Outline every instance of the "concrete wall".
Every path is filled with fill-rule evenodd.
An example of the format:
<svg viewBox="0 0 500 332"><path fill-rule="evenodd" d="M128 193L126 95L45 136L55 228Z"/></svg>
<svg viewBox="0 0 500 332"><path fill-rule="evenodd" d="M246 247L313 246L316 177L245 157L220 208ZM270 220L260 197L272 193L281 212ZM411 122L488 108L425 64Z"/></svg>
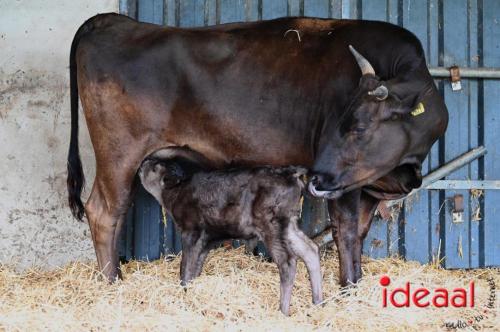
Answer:
<svg viewBox="0 0 500 332"><path fill-rule="evenodd" d="M118 11L118 0L88 0L84 1L62 0L0 0L0 263L13 262L22 267L34 264L48 266L60 265L66 262L79 259L95 259L87 223L80 223L72 218L67 206L66 181L66 162L70 131L69 85L68 62L71 40L78 27L88 18L98 13ZM80 116L80 147L89 190L94 174L93 150L90 144L85 122Z"/></svg>

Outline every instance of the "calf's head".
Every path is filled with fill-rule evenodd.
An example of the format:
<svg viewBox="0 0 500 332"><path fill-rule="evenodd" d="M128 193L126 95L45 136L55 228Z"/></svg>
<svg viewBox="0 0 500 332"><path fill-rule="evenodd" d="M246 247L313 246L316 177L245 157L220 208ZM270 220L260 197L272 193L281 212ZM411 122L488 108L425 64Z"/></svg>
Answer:
<svg viewBox="0 0 500 332"><path fill-rule="evenodd" d="M401 83L397 78L386 82L379 79L370 63L350 45L350 50L361 70L362 76L356 89L353 93L351 100L341 115L331 113L331 118L327 119L318 147L317 155L312 171L313 175L308 185L309 192L314 196L332 199L340 197L343 193L363 186L383 176L399 166L404 165L414 167L416 176L420 176L420 161L426 152L416 151L411 145L411 139L415 136L411 115L420 101L422 95L432 87L424 86L417 80L413 83L406 81Z"/></svg>
<svg viewBox="0 0 500 332"><path fill-rule="evenodd" d="M142 164L139 170L139 176L144 188L160 202L162 201L162 192L163 190L172 188L176 186L187 178L183 169L177 162L162 161L150 159L146 159Z"/></svg>

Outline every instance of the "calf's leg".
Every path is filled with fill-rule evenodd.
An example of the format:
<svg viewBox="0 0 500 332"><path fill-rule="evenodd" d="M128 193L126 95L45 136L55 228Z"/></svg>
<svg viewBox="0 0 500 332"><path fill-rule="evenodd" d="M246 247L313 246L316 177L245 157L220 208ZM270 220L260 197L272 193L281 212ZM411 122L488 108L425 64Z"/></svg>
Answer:
<svg viewBox="0 0 500 332"><path fill-rule="evenodd" d="M202 248L201 253L200 253L196 262L195 273L193 278L196 278L201 274L204 263L209 252L211 248L211 244L207 244Z"/></svg>
<svg viewBox="0 0 500 332"><path fill-rule="evenodd" d="M305 234L300 230L297 224L297 218L292 218L289 225L286 230L287 234L287 245L293 254L297 256L305 262L309 274L312 291L313 303L317 304L323 301L322 291L322 279L320 265L319 247Z"/></svg>
<svg viewBox="0 0 500 332"><path fill-rule="evenodd" d="M204 232L199 232L192 231L188 232L182 232L181 240L182 242L182 250L181 269L180 273L181 277L181 284L184 286L201 272L203 261L206 256L207 237ZM200 261L200 256L203 259Z"/></svg>
<svg viewBox="0 0 500 332"><path fill-rule="evenodd" d="M266 234L264 238L265 240L265 244L275 262L278 266L280 277L280 309L283 314L288 316L292 291L296 273L296 266L297 262L295 257L289 253L282 240L281 239L281 235L277 232L271 232L274 234Z"/></svg>

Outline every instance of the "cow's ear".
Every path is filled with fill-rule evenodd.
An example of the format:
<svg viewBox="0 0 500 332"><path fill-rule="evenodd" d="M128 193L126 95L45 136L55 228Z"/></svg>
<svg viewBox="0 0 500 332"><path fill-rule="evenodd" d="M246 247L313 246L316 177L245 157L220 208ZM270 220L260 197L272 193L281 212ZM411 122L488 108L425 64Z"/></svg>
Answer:
<svg viewBox="0 0 500 332"><path fill-rule="evenodd" d="M418 103L416 106L415 97L407 98L401 100L396 97L394 99L384 104L381 108L381 120L398 120L400 117L410 115L418 115L424 112L422 110L424 106L422 103Z"/></svg>
<svg viewBox="0 0 500 332"><path fill-rule="evenodd" d="M389 96L389 92L388 88L384 85L379 85L378 87L372 90L368 91L368 95L374 96L378 101L384 101Z"/></svg>

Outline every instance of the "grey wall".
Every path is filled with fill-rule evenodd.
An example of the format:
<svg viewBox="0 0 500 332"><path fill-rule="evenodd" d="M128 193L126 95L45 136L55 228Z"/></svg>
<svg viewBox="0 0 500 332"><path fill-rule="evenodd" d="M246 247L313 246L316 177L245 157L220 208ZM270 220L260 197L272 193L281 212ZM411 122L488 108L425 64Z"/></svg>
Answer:
<svg viewBox="0 0 500 332"><path fill-rule="evenodd" d="M94 253L87 224L78 222L71 218L66 201L66 158L70 129L70 120L68 66L69 49L73 35L84 20L98 13L118 11L118 0L89 0L83 1L61 0L28 0L24 1L0 0L0 263L13 262L22 267L33 264L49 266L60 265L72 260L89 258L94 259ZM93 150L89 142L85 121L80 118L80 144L87 182L92 185L94 170Z"/></svg>

